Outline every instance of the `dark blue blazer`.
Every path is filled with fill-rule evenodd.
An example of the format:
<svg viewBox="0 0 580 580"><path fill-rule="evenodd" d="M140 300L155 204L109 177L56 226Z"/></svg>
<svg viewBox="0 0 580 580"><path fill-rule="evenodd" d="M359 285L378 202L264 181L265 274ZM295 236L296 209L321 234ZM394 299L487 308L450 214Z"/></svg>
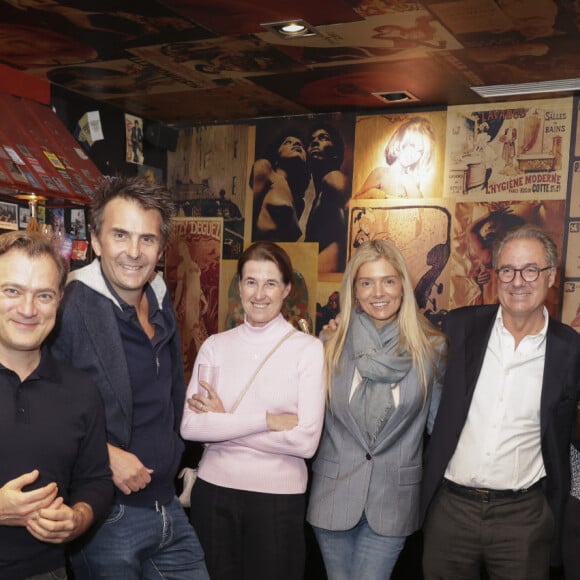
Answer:
<svg viewBox="0 0 580 580"><path fill-rule="evenodd" d="M444 329L449 339L449 353L441 400L432 435L426 450L421 500L421 516L422 522L443 478L445 470L455 450L469 411L476 383L481 369L490 335L495 321L498 305L481 306L461 308L450 312L446 319ZM544 491L554 516L555 528L552 549L552 563L556 565L561 561L560 548L562 515L570 484L569 445L571 441L580 386L580 336L570 327L550 318L548 328L540 413L542 454L547 475L544 486Z"/></svg>

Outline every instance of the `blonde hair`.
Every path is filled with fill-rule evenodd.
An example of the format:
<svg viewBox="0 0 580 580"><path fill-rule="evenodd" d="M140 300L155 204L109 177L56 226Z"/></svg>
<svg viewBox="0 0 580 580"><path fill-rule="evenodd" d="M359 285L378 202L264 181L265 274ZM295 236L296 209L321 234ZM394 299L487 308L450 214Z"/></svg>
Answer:
<svg viewBox="0 0 580 580"><path fill-rule="evenodd" d="M419 172L424 172L430 167L435 146L436 139L432 124L429 120L423 117L417 116L409 119L400 125L390 138L385 148L385 159L388 165L392 165L399 157L404 142L413 136L415 140L420 140L424 148L419 160L413 165L415 170Z"/></svg>
<svg viewBox="0 0 580 580"><path fill-rule="evenodd" d="M403 256L394 244L385 240L372 240L361 245L352 257L346 267L342 281L340 295L340 319L337 330L325 341L325 363L327 394L330 400L333 376L338 367L346 340L351 315L356 302L355 286L361 265L384 258L393 267L401 280L403 291L401 306L397 315L397 321L399 329L399 347L401 352L407 352L412 358L413 364L417 369L425 400L428 388L429 368L436 368L438 351L430 338L436 336L440 337L439 345L445 340L443 334L438 330L420 313L414 295L412 282Z"/></svg>

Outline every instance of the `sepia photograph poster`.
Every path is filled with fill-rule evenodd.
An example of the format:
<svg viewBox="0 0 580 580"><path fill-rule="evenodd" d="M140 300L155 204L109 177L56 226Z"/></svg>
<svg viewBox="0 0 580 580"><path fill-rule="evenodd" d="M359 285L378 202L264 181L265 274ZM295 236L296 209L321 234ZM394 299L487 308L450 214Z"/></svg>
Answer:
<svg viewBox="0 0 580 580"><path fill-rule="evenodd" d="M443 197L442 188L444 166L446 111L437 111L414 114L397 114L366 116L357 116L355 135L355 161L353 181L353 199L424 198Z"/></svg>
<svg viewBox="0 0 580 580"><path fill-rule="evenodd" d="M267 240L278 242L302 242L319 244L318 272L321 278L343 272L346 261L347 216L346 206L351 196L354 130L354 119L352 115L336 115L260 121L256 126L255 155L250 171L248 195L252 198L252 241Z"/></svg>
<svg viewBox="0 0 580 580"><path fill-rule="evenodd" d="M572 121L572 98L563 98L488 105L475 105L450 107L447 112L445 195L458 197L462 196L502 199L509 197L516 199L565 199Z"/></svg>
<svg viewBox="0 0 580 580"><path fill-rule="evenodd" d="M187 382L191 375L193 364L203 341L210 335L218 332L219 291L221 252L223 232L223 220L219 218L174 218L172 228L173 234L165 254L165 274L169 290L172 296L181 337L184 368Z"/></svg>

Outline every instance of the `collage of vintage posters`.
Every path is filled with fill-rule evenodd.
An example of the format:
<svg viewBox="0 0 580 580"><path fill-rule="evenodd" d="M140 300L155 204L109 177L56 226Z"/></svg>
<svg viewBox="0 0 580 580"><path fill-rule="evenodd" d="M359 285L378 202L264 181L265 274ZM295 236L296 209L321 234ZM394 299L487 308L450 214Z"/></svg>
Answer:
<svg viewBox="0 0 580 580"><path fill-rule="evenodd" d="M449 293L448 282L448 266L451 243L451 217L450 204L444 201L442 188L444 173L446 126L446 111L433 111L429 112L366 116L356 117L355 156L352 197L349 207L349 237L348 256L351 257L364 242L375 239L385 239L395 243L406 259L414 286L419 308L434 324L439 325L446 311ZM334 298L331 293L325 308L333 308Z"/></svg>
<svg viewBox="0 0 580 580"><path fill-rule="evenodd" d="M165 254L165 274L168 287L172 296L182 340L182 351L186 381L189 380L197 352L206 338L218 331L218 320L221 254L223 231L223 220L219 218L174 218L172 236Z"/></svg>
<svg viewBox="0 0 580 580"><path fill-rule="evenodd" d="M291 305L293 319L304 316L315 333L338 313L343 266L365 240L390 239L401 249L410 270L419 309L438 327L450 308L497 302L497 290L491 255L494 240L509 228L529 222L543 228L553 237L564 265L546 301L550 314L570 323L580 308L580 138L577 126L578 100L557 99L452 107L446 110L357 116L331 115L258 120L253 127L223 126L194 128L180 143L176 156L192 160L187 166L169 165L180 214L185 217L214 212L224 174L231 176L241 216L247 217L238 252L255 240L270 239L288 249L298 273L298 297ZM222 281L219 297L219 330L227 329L243 320L237 286L235 257L222 251ZM328 268L323 243L340 248L343 259ZM271 187L261 191L259 181L265 177L268 183L282 182L283 187L273 196ZM276 211L288 211L293 217L276 225ZM235 141L234 163L222 165ZM311 228L317 208L320 230ZM223 234L225 240L229 226L224 219Z"/></svg>

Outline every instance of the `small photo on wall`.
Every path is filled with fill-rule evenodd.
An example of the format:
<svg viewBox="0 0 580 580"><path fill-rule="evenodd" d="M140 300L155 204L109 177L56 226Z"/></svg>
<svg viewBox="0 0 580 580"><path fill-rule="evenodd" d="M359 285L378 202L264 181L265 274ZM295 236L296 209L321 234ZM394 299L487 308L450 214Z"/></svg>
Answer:
<svg viewBox="0 0 580 580"><path fill-rule="evenodd" d="M25 206L18 206L19 224L19 229L26 229L31 215L30 208Z"/></svg>
<svg viewBox="0 0 580 580"><path fill-rule="evenodd" d="M76 209L71 209L71 213L70 217L71 221L71 229L74 239L86 240L87 238L85 210L81 208Z"/></svg>
<svg viewBox="0 0 580 580"><path fill-rule="evenodd" d="M126 162L135 164L142 165L144 161L143 148L143 120L139 117L134 116L129 114L125 114L126 151Z"/></svg>
<svg viewBox="0 0 580 580"><path fill-rule="evenodd" d="M4 202L0 202L0 229L9 230L18 230L18 208L17 204L15 204Z"/></svg>

